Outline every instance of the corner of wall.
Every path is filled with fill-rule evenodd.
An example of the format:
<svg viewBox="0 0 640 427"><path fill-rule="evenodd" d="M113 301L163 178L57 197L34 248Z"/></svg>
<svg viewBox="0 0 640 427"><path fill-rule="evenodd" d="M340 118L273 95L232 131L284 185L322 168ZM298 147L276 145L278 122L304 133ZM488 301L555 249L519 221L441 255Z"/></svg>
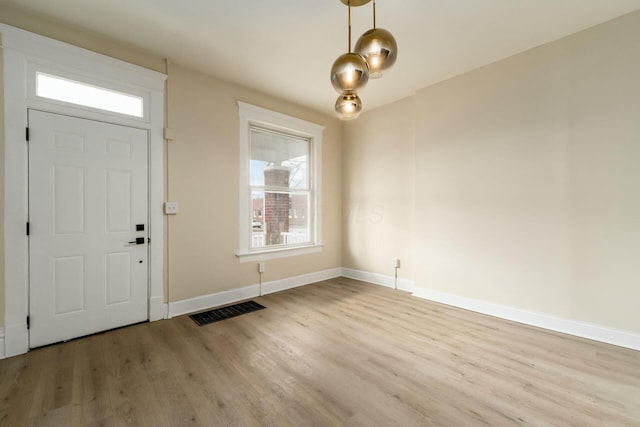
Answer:
<svg viewBox="0 0 640 427"><path fill-rule="evenodd" d="M402 265L401 273L408 277L413 278L413 257L412 242L414 231L414 192L415 178L414 163L415 129L415 96L411 96L367 112L357 119L343 126L343 209L342 266L357 270L375 272L381 275L393 274L392 260L399 259Z"/></svg>
<svg viewBox="0 0 640 427"><path fill-rule="evenodd" d="M413 293L414 291L414 283L412 279L396 278L392 276L369 272L343 267L342 270L342 276L348 278L386 287Z"/></svg>
<svg viewBox="0 0 640 427"><path fill-rule="evenodd" d="M4 145L5 134L4 123L4 64L2 47L0 50L0 327L4 326L5 322L5 280L4 257L5 246L4 243ZM4 332L3 330L1 351L4 352ZM0 46L2 46L2 34L0 34Z"/></svg>
<svg viewBox="0 0 640 427"><path fill-rule="evenodd" d="M5 351L5 342L4 331L4 327L0 327L0 359L4 359L5 357L6 352Z"/></svg>

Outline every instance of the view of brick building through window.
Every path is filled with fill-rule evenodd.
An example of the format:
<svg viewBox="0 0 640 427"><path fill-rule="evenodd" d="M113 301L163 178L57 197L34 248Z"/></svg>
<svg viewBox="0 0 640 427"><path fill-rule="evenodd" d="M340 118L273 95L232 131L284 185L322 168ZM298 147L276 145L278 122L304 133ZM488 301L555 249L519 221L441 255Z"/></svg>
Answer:
<svg viewBox="0 0 640 427"><path fill-rule="evenodd" d="M306 195L274 193L267 193L264 198L253 199L253 212L252 223L254 233L265 233L264 242L261 246L267 245L291 243L295 240L299 242L307 240L302 238L307 236L308 220L307 216L308 204ZM270 232L276 224L282 238L278 239L276 233ZM274 195L278 195L283 196L280 198L269 198ZM268 207L270 203L273 209L268 213ZM279 220L286 217L286 221Z"/></svg>
<svg viewBox="0 0 640 427"><path fill-rule="evenodd" d="M240 125L240 171L239 178L240 188L239 209L242 223L239 232L239 247L238 256L246 260L267 259L295 254L321 252L321 224L317 220L316 210L321 206L322 161L322 135L324 127L313 123L238 101Z"/></svg>
<svg viewBox="0 0 640 427"><path fill-rule="evenodd" d="M252 204L252 231L251 248L258 248L276 245L293 245L311 242L309 213L310 207L310 195L308 167L310 140L269 132L265 132L261 129L252 129L251 162Z"/></svg>
<svg viewBox="0 0 640 427"><path fill-rule="evenodd" d="M281 233L289 232L289 223L290 197L289 193L266 192L264 200L264 223L267 245L282 244ZM271 166L264 169L265 181L265 186L289 187L289 177L290 173L289 168L283 167Z"/></svg>

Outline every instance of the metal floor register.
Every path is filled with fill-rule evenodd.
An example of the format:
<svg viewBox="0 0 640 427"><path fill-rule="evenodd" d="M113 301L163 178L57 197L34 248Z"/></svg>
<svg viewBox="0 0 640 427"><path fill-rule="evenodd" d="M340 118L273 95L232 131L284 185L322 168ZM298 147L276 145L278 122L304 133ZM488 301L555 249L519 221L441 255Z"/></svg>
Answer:
<svg viewBox="0 0 640 427"><path fill-rule="evenodd" d="M224 307L218 308L203 312L190 315L190 318L200 326L202 326L219 321L267 308L259 304L252 300Z"/></svg>

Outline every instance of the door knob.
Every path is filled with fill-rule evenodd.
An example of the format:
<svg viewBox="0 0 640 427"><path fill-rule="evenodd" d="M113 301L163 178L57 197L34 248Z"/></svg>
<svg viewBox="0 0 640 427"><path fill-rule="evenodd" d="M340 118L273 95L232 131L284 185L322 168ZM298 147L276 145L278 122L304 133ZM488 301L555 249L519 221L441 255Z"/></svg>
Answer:
<svg viewBox="0 0 640 427"><path fill-rule="evenodd" d="M145 238L143 237L138 237L133 241L131 241L127 243L139 245L145 243Z"/></svg>

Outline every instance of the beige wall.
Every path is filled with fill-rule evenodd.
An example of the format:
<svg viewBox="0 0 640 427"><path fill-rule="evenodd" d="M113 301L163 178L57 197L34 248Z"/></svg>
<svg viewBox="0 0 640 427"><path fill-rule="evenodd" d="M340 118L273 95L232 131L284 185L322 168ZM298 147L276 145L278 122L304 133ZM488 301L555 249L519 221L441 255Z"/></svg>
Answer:
<svg viewBox="0 0 640 427"><path fill-rule="evenodd" d="M165 226L167 241L165 263L167 297L175 301L259 283L256 262L240 263L235 255L238 250L238 223L239 127L237 99L325 126L323 137L323 185L321 217L324 247L321 253L267 261L267 271L263 275L263 282L340 267L341 261L342 162L341 157L342 125L337 119L182 67L129 46L122 45L107 37L0 5L0 22L50 37L168 74L167 89L166 119L176 138L166 146L166 198L180 203L180 214L167 218ZM0 327L4 322L4 283L0 280Z"/></svg>
<svg viewBox="0 0 640 427"><path fill-rule="evenodd" d="M640 333L640 317L637 313L640 296L640 109L640 11L615 20L419 91L412 99L415 106L415 152L401 156L405 161L413 156L415 179L400 186L415 188L413 201L405 201L406 210L414 203L413 278L417 286L471 298ZM374 173L365 162L373 159L361 151L366 143L383 158L397 155L397 142L386 134L369 133L366 141L357 132L367 132L364 125L396 130L403 141L410 133L399 120L397 104L367 114L360 123L345 126L345 206L355 201L350 196L358 189L356 204L367 206L378 202L387 182L395 183L399 174L407 174L400 164L395 168L377 168L373 186L358 183L357 169L369 177ZM371 251L349 250L366 227L346 221L345 265L370 269ZM381 223L377 234L391 235L407 226L404 217ZM384 258L393 256L387 242L379 246Z"/></svg>
<svg viewBox="0 0 640 427"><path fill-rule="evenodd" d="M408 98L381 109L361 114L359 119L344 124L343 167L343 266L363 271L393 276L392 259L401 259L401 267L398 271L398 278L412 279L413 259L412 239L414 207L413 202L414 165L413 160L414 126L414 99Z"/></svg>
<svg viewBox="0 0 640 427"><path fill-rule="evenodd" d="M168 199L179 202L180 214L168 218L168 261L169 299L174 301L258 283L257 262L240 263L235 255L238 251L239 201L239 125L237 100L267 108L326 126L323 136L322 228L325 246L322 253L267 261L263 281L269 281L341 266L341 144L342 136L340 122L334 118L306 110L302 108L170 63L168 85L168 125L175 133L175 139L168 143Z"/></svg>
<svg viewBox="0 0 640 427"><path fill-rule="evenodd" d="M636 332L640 331L637 303L640 299L640 222L640 83L640 51L636 48L640 35L640 13L635 13L426 89L416 94L416 217L423 218L427 226L416 229L416 285L455 294Z"/></svg>
<svg viewBox="0 0 640 427"><path fill-rule="evenodd" d="M2 49L0 49L0 328L4 327L5 311L5 282L4 259L4 102L1 101L4 99L4 79L3 72L4 68L3 61ZM1 34L0 35L0 42L2 41Z"/></svg>
<svg viewBox="0 0 640 427"><path fill-rule="evenodd" d="M481 300L569 317L571 270L569 201L572 194L566 183L569 167L568 149L567 92L569 85L565 60L567 53L556 43L540 48L426 89L416 95L417 112L415 161L416 165L416 214L425 224L415 232L417 263L415 279L418 286L434 289Z"/></svg>

